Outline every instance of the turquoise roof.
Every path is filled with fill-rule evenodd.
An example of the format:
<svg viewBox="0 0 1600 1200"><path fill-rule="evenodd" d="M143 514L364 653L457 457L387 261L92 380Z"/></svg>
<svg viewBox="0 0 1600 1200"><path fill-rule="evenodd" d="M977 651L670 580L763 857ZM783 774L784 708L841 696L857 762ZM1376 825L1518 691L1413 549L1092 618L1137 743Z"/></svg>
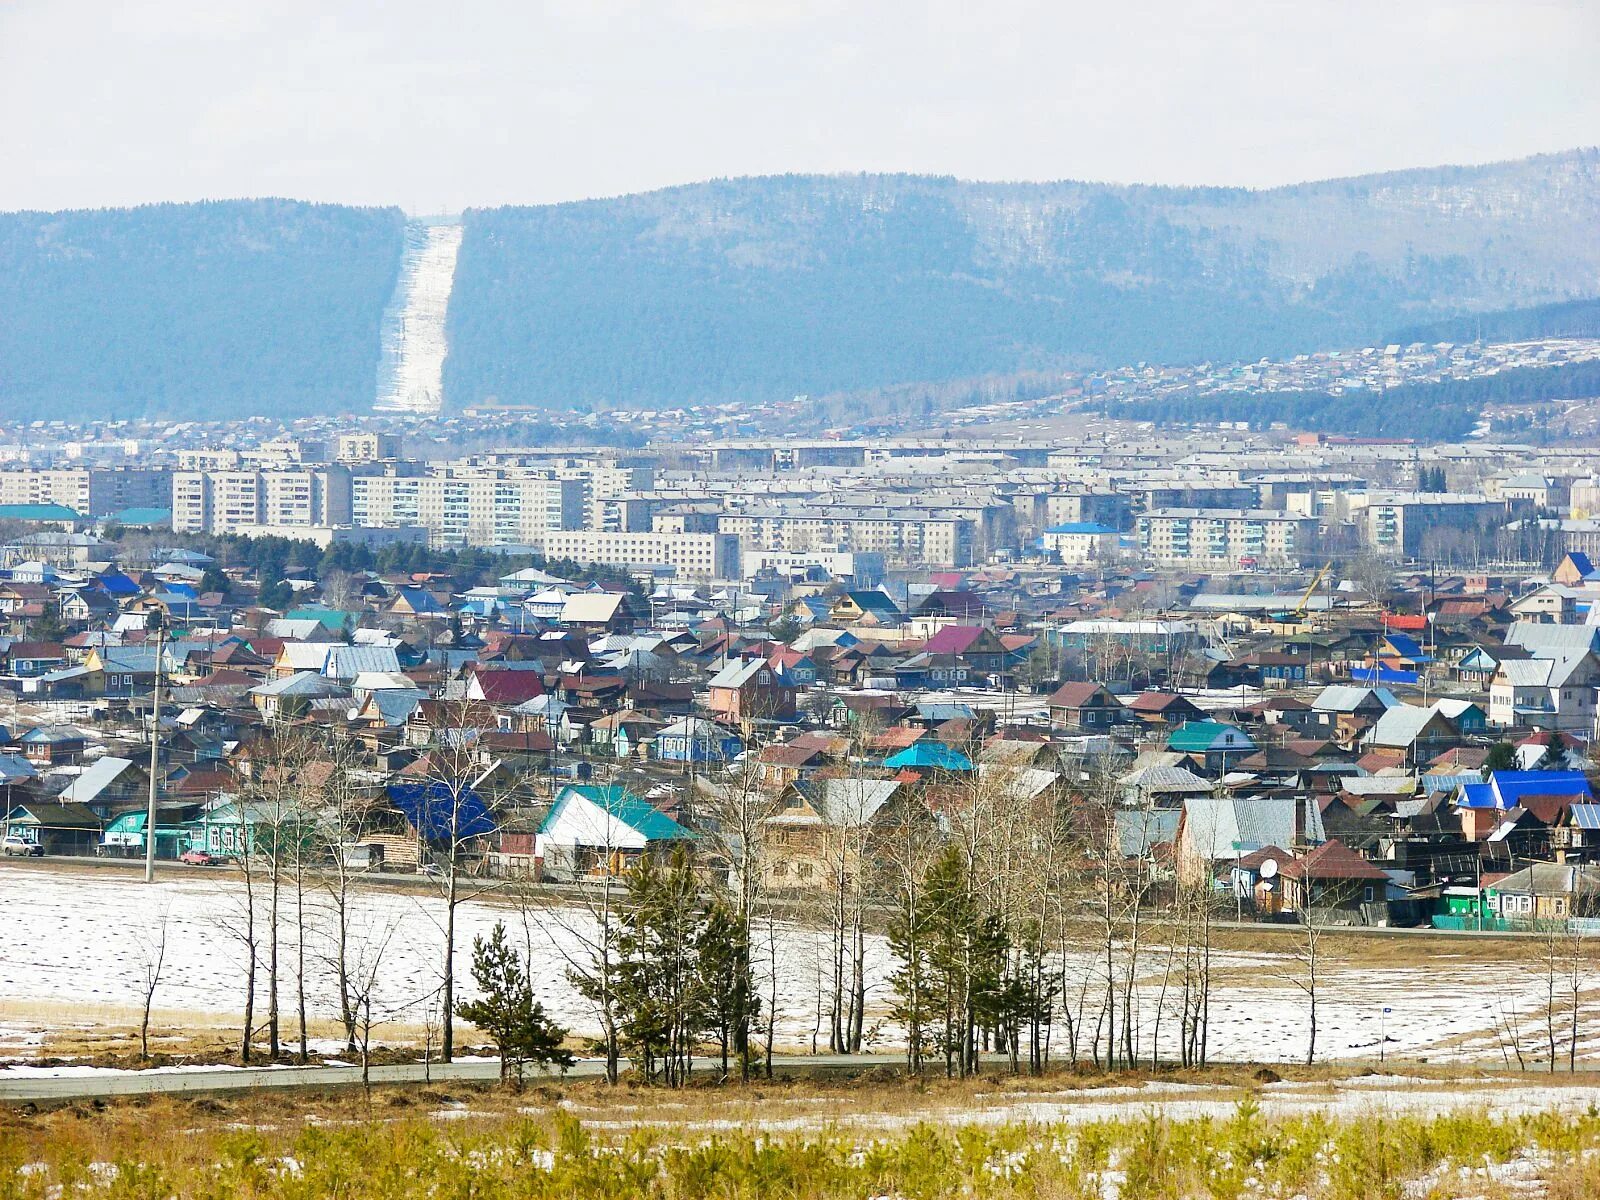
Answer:
<svg viewBox="0 0 1600 1200"><path fill-rule="evenodd" d="M1244 746L1239 748L1254 748L1254 742L1249 736L1235 726L1215 720L1189 721L1170 734L1167 744L1169 749L1182 752L1203 753L1215 749L1218 742L1232 734L1243 739Z"/></svg>
<svg viewBox="0 0 1600 1200"><path fill-rule="evenodd" d="M644 800L636 796L623 787L612 785L570 785L564 788L539 828L542 833L551 826L570 795L577 794L643 835L647 841L659 841L689 839L695 835Z"/></svg>
<svg viewBox="0 0 1600 1200"><path fill-rule="evenodd" d="M71 508L57 504L10 504L0 506L0 519L24 521L79 521L83 519L81 515Z"/></svg>
<svg viewBox="0 0 1600 1200"><path fill-rule="evenodd" d="M889 768L933 769L951 771L969 771L973 769L972 761L964 754L940 742L924 740L915 743L887 759L884 765Z"/></svg>

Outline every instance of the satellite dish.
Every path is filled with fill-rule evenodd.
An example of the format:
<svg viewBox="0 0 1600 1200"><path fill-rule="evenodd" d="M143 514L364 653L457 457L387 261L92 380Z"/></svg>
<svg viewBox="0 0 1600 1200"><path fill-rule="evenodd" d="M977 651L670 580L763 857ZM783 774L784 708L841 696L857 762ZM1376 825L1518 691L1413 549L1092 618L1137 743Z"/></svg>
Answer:
<svg viewBox="0 0 1600 1200"><path fill-rule="evenodd" d="M1272 859L1266 859L1261 864L1259 873L1262 880L1270 880L1276 876L1278 872L1278 865L1276 861Z"/></svg>

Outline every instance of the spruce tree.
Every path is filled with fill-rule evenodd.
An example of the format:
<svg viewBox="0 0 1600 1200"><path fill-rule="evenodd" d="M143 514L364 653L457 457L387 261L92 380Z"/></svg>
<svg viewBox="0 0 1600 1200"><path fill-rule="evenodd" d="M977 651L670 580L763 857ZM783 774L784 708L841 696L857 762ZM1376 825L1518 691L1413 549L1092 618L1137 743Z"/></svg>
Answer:
<svg viewBox="0 0 1600 1200"><path fill-rule="evenodd" d="M520 1087L525 1063L571 1065L574 1057L561 1047L568 1031L551 1021L533 995L531 982L521 956L510 942L503 922L497 922L488 938L475 937L471 973L480 994L478 999L457 1005L457 1014L490 1037L499 1053L502 1082L514 1079Z"/></svg>

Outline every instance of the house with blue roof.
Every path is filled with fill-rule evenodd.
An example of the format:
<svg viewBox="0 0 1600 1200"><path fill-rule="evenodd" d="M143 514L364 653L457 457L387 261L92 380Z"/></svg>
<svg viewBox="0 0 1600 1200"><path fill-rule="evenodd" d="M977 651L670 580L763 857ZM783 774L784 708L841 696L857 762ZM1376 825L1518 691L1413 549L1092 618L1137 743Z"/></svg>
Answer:
<svg viewBox="0 0 1600 1200"><path fill-rule="evenodd" d="M886 759L883 765L890 770L907 770L923 775L939 772L952 773L973 771L973 763L965 754L940 742L928 738L913 744Z"/></svg>
<svg viewBox="0 0 1600 1200"><path fill-rule="evenodd" d="M693 833L645 800L621 786L586 784L563 787L535 834L534 853L541 879L557 882L572 882L623 874L644 855L692 841Z"/></svg>

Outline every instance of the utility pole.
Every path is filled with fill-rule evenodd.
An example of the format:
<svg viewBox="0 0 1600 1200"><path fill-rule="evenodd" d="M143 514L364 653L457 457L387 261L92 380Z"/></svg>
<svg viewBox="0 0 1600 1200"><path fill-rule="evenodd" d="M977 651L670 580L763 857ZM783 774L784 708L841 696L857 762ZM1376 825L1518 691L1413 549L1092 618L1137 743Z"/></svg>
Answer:
<svg viewBox="0 0 1600 1200"><path fill-rule="evenodd" d="M164 646L165 621L159 611L155 619L157 636L151 719L151 740L147 816L145 831L145 859L144 882L153 883L155 876L155 854L157 835L157 805L160 735L159 722Z"/></svg>

